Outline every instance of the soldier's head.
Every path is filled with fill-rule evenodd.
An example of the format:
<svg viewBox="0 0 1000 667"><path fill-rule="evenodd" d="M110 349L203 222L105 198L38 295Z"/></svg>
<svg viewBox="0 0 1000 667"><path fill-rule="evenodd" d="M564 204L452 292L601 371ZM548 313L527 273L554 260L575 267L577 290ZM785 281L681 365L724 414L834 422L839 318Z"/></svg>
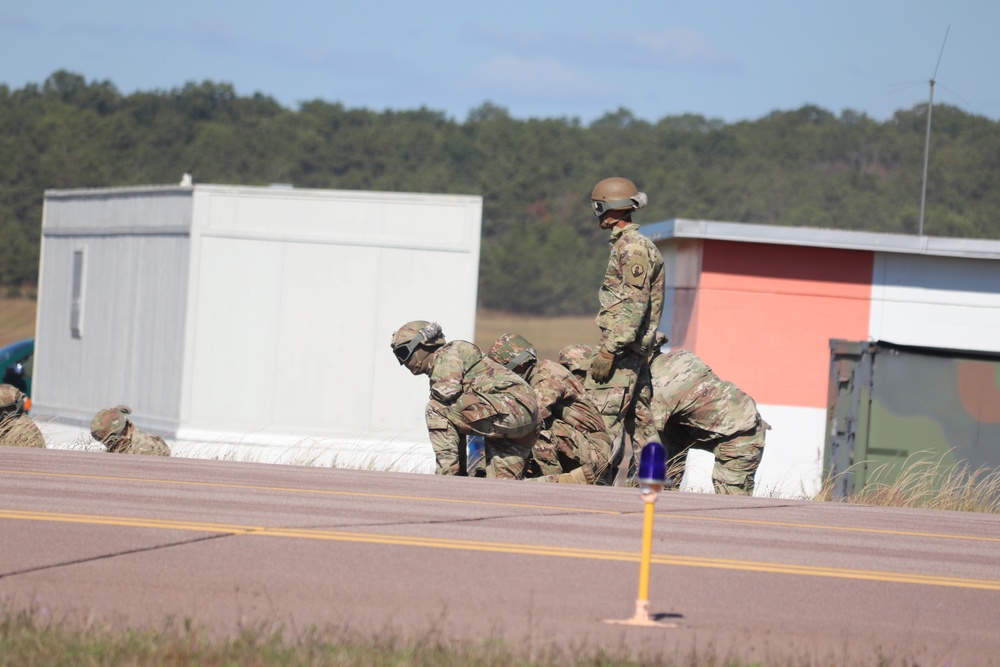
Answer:
<svg viewBox="0 0 1000 667"><path fill-rule="evenodd" d="M447 342L439 324L422 320L415 320L407 323L394 332L391 339L391 347L394 355L399 363L407 368L414 375L422 374L427 372L427 360L431 354Z"/></svg>
<svg viewBox="0 0 1000 667"><path fill-rule="evenodd" d="M0 384L0 418L7 416L24 414L25 410L30 409L30 399L15 386L8 384Z"/></svg>
<svg viewBox="0 0 1000 667"><path fill-rule="evenodd" d="M125 432L130 423L127 416L131 414L131 409L123 404L115 407L102 409L93 418L90 427L92 438L111 448Z"/></svg>
<svg viewBox="0 0 1000 667"><path fill-rule="evenodd" d="M591 204L595 214L599 218L601 229L610 229L620 224L631 222L632 211L646 206L648 199L646 193L640 192L632 181L626 178L618 177L612 177L599 181L593 189L591 196Z"/></svg>
<svg viewBox="0 0 1000 667"><path fill-rule="evenodd" d="M661 331L657 330L655 334L653 348L655 352L660 352L663 346L667 344L669 341L668 337Z"/></svg>
<svg viewBox="0 0 1000 667"><path fill-rule="evenodd" d="M579 377L585 378L589 368L594 351L591 346L580 344L573 344L565 347L559 352L558 359L559 363Z"/></svg>
<svg viewBox="0 0 1000 667"><path fill-rule="evenodd" d="M527 374L537 361L537 352L533 345L522 336L514 333L504 333L493 343L488 352L488 356L499 364L523 377Z"/></svg>

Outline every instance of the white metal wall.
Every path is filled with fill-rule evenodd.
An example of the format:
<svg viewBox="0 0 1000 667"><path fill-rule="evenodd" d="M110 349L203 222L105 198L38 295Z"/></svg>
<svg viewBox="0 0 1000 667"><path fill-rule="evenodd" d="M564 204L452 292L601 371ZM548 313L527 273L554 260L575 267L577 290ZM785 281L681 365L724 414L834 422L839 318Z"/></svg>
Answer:
<svg viewBox="0 0 1000 667"><path fill-rule="evenodd" d="M152 430L170 430L178 421L189 244L190 191L171 189L125 189L102 191L55 191L47 193L44 205L36 339L35 379L33 389L34 413L38 416L58 417L86 424L97 410L122 403L131 405L140 423ZM73 253L84 251L81 336L75 338L70 329L73 281Z"/></svg>
<svg viewBox="0 0 1000 667"><path fill-rule="evenodd" d="M436 319L450 338L473 339L475 321L481 211L480 197L196 186L191 274L181 419L188 432L246 434L247 438L278 434L365 440L426 440L423 411L428 389L426 377L415 378L398 366L389 348L390 333L409 319Z"/></svg>
<svg viewBox="0 0 1000 667"><path fill-rule="evenodd" d="M995 260L875 253L870 318L870 335L872 339L910 345L1000 352L1000 263Z"/></svg>

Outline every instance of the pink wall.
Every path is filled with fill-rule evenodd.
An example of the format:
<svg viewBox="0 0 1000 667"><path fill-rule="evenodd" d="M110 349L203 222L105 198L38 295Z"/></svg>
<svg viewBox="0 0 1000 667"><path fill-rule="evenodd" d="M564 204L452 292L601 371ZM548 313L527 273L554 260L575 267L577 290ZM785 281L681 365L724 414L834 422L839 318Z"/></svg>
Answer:
<svg viewBox="0 0 1000 667"><path fill-rule="evenodd" d="M684 338L670 343L691 350L705 360L721 378L732 381L753 396L758 403L793 406L826 407L829 370L829 338L868 339L873 252L706 240L702 242L701 273L692 299L688 289L680 289L674 302L674 327L691 317ZM689 252L698 246L686 245Z"/></svg>

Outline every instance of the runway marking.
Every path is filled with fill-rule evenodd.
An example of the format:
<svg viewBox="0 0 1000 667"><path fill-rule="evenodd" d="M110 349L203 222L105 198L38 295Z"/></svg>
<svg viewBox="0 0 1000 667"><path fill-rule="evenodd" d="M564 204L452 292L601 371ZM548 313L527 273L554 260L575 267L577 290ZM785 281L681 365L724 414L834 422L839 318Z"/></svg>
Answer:
<svg viewBox="0 0 1000 667"><path fill-rule="evenodd" d="M192 481L75 474L0 470L0 474L9 474L29 476L45 476L82 479L124 481L184 486L198 486L207 487L327 495L379 498L398 500L417 500L431 502L539 509L587 513L621 515L621 511L598 509L510 503L469 499L452 499L365 492L342 491L322 489L307 489L291 487L278 487L210 482L198 482Z"/></svg>
<svg viewBox="0 0 1000 667"><path fill-rule="evenodd" d="M243 536L262 536L336 541L446 549L603 560L637 562L641 556L637 552L616 551L455 539L408 536L333 530L300 528L278 528L263 526L66 513L7 510L0 510L0 519L41 521L219 533ZM654 564L837 578L1000 591L1000 580L990 580L884 571L880 571L715 558L659 554L651 557Z"/></svg>
<svg viewBox="0 0 1000 667"><path fill-rule="evenodd" d="M574 507L540 505L520 503L507 503L470 499L454 499L362 492L231 484L227 483L106 476L26 471L0 470L0 474L122 481L171 485L238 489L309 494L379 498L398 500L416 500L430 502L538 509L586 514L601 514L622 515L622 511ZM783 527L846 532L989 542L1000 542L1000 537L974 536L848 526L843 526L707 516L697 514L682 514L660 510L655 516L665 520L673 519ZM641 515L641 508L633 513Z"/></svg>

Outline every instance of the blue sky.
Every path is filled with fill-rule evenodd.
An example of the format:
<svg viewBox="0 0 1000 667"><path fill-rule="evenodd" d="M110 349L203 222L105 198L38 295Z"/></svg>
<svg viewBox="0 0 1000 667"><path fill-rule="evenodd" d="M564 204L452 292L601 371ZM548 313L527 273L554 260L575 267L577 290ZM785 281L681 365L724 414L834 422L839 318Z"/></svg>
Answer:
<svg viewBox="0 0 1000 667"><path fill-rule="evenodd" d="M505 108L515 117L575 117L586 123L622 106L648 121L689 112L733 122L812 104L836 113L849 108L883 121L895 111L925 103L947 30L947 39L937 72L934 100L1000 121L1000 0L790 0L528 1L489 2L434 0L419 2L285 0L281 2L189 0L150 3L133 0L1 2L0 7L0 82L13 89L44 81L54 70L67 69L91 80L110 80L122 93L171 89L206 80L232 84L240 96L261 92L294 109L301 101L318 99L377 110L428 107L462 122L472 109L488 101Z"/></svg>

